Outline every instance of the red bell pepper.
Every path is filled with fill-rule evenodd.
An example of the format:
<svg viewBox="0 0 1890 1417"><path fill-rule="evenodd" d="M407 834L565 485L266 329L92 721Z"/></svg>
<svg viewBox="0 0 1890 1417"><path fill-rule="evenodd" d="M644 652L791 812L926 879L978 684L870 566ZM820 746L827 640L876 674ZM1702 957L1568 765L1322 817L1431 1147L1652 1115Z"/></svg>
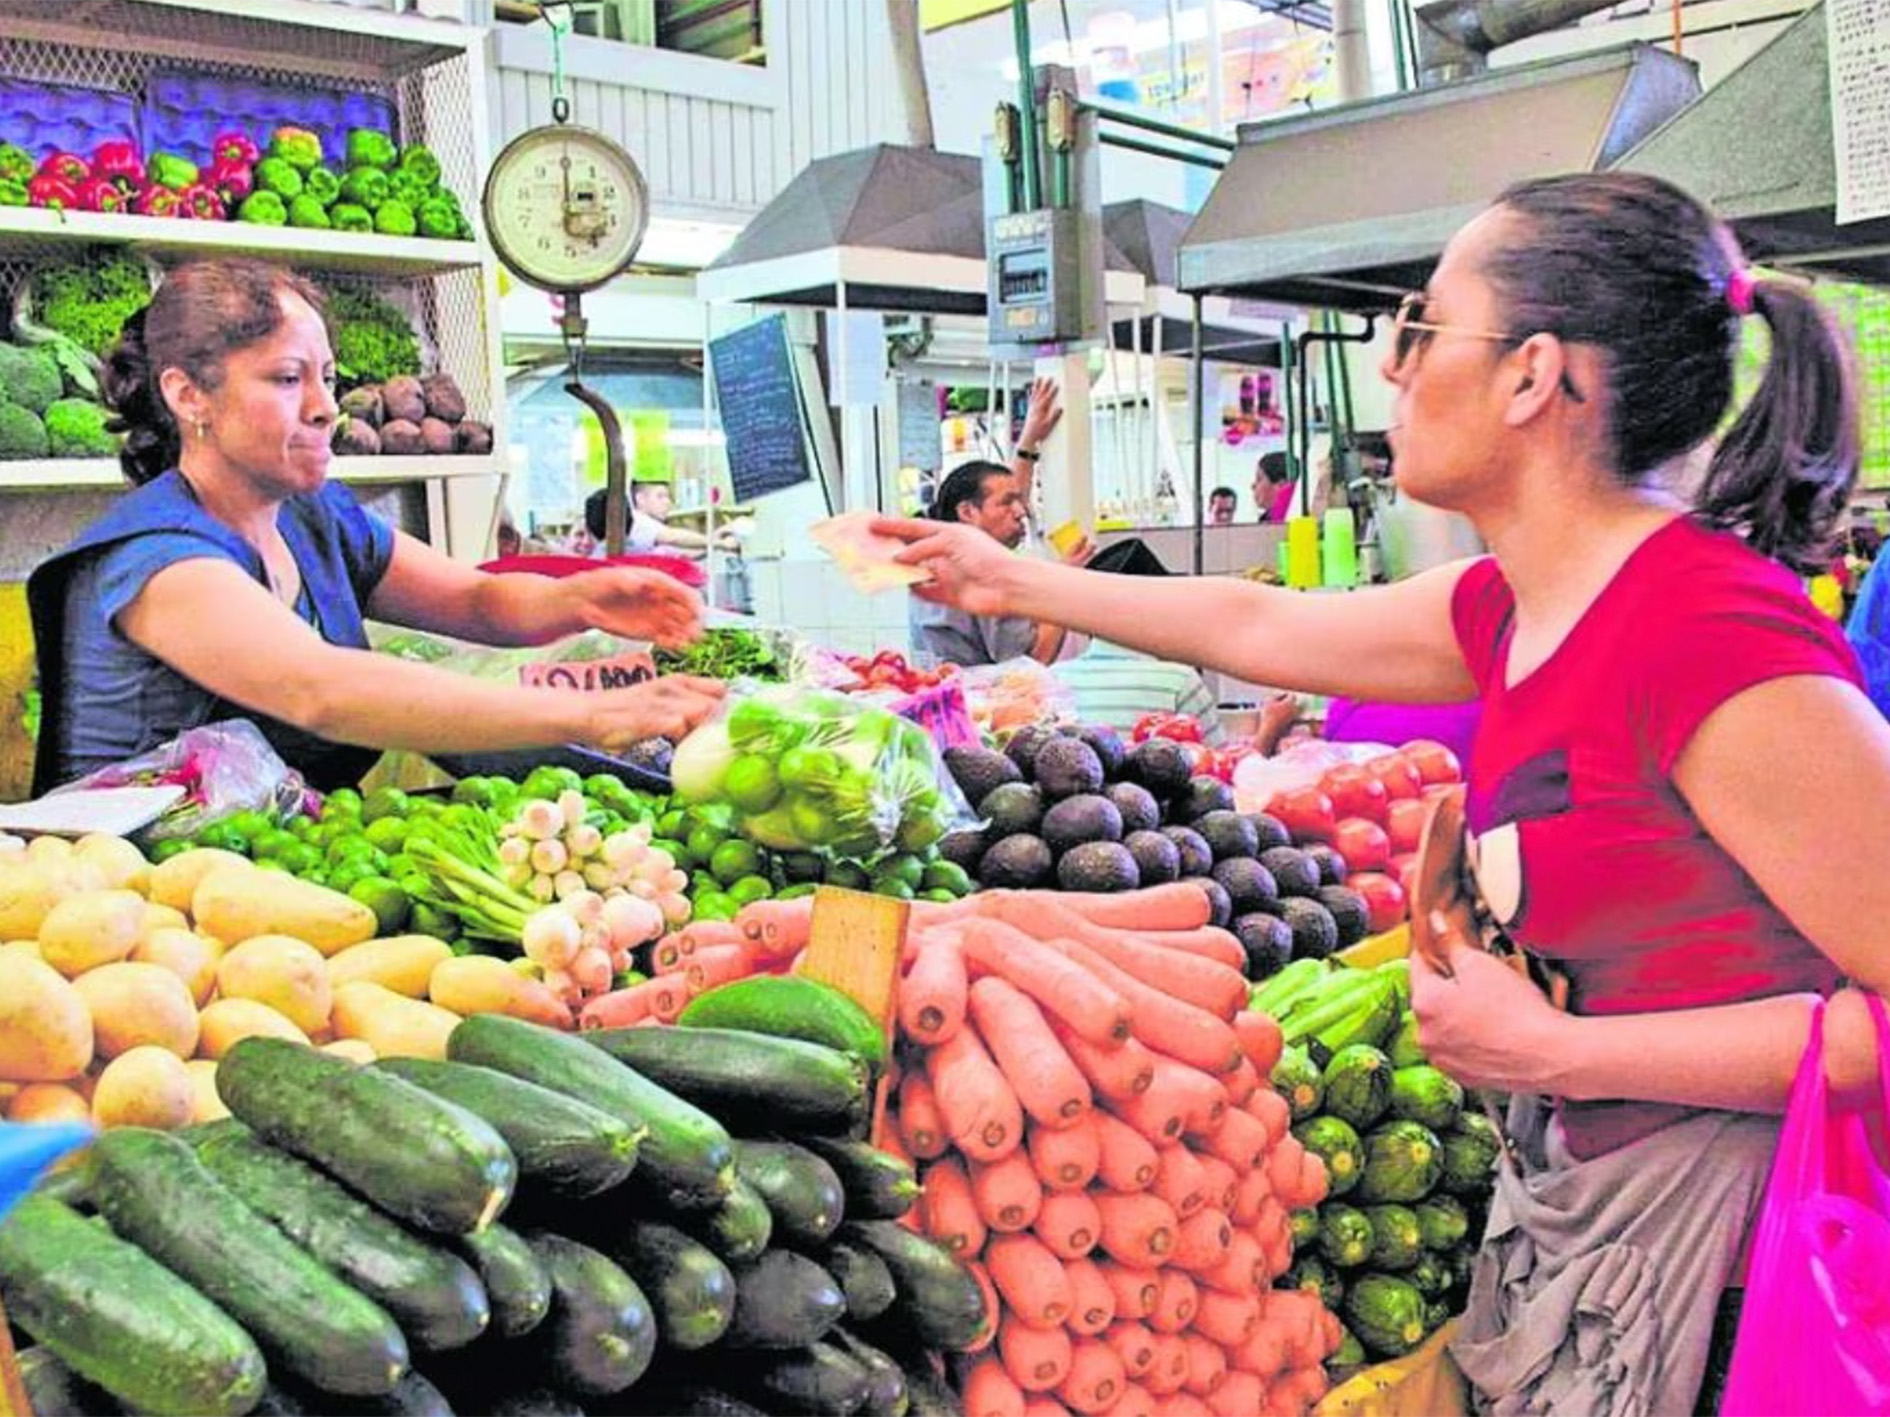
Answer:
<svg viewBox="0 0 1890 1417"><path fill-rule="evenodd" d="M99 144L94 148L91 159L92 177L113 180L126 190L134 190L144 185L146 177L144 160L136 144L128 140L110 140Z"/></svg>
<svg viewBox="0 0 1890 1417"><path fill-rule="evenodd" d="M41 160L38 169L38 176L53 178L75 187L91 175L91 170L85 158L73 153L62 151L54 151Z"/></svg>
<svg viewBox="0 0 1890 1417"><path fill-rule="evenodd" d="M109 176L93 175L78 186L76 195L78 207L84 210L103 213L125 212L132 202L129 193Z"/></svg>
<svg viewBox="0 0 1890 1417"><path fill-rule="evenodd" d="M43 208L71 210L79 207L78 188L73 182L42 172L28 184L28 200L30 205Z"/></svg>
<svg viewBox="0 0 1890 1417"><path fill-rule="evenodd" d="M182 215L182 194L176 190L160 184L150 184L138 193L134 206L135 211L140 215L163 218Z"/></svg>
<svg viewBox="0 0 1890 1417"><path fill-rule="evenodd" d="M221 221L227 218L223 199L213 187L203 182L187 187L181 195L181 216L192 219L207 221Z"/></svg>
<svg viewBox="0 0 1890 1417"><path fill-rule="evenodd" d="M218 193L227 208L239 203L254 190L254 171L251 165L239 163L233 164L219 160L203 178L203 183Z"/></svg>
<svg viewBox="0 0 1890 1417"><path fill-rule="evenodd" d="M212 143L212 158L213 166L225 168L252 168L261 157L261 150L255 141L245 132L238 130L227 130L217 134Z"/></svg>

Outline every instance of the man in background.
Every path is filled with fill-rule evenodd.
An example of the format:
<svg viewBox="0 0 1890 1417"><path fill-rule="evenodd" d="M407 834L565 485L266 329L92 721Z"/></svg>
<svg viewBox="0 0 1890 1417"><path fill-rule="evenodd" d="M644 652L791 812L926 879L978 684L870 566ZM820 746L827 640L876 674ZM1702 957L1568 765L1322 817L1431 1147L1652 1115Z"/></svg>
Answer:
<svg viewBox="0 0 1890 1417"><path fill-rule="evenodd" d="M1233 488L1221 486L1215 488L1210 492L1208 502L1208 524L1216 526L1233 525L1237 508L1237 494Z"/></svg>
<svg viewBox="0 0 1890 1417"><path fill-rule="evenodd" d="M664 548L694 553L705 552L709 546L708 537L686 528L668 526L666 520L675 507L671 483L653 480L632 482L630 489L630 502L624 549L627 554L648 554ZM605 541L607 489L599 488L587 497L584 507L584 517L587 530L601 548ZM735 550L739 545L726 532L717 537L718 549Z"/></svg>
<svg viewBox="0 0 1890 1417"><path fill-rule="evenodd" d="M910 602L909 622L914 656L927 668L948 662L969 668L1027 656L1049 664L1061 649L1063 630L1017 616L980 616L913 597ZM996 462L974 461L959 466L944 479L928 513L935 520L969 524L1012 550L1024 544L1028 525L1023 491L1011 470Z"/></svg>

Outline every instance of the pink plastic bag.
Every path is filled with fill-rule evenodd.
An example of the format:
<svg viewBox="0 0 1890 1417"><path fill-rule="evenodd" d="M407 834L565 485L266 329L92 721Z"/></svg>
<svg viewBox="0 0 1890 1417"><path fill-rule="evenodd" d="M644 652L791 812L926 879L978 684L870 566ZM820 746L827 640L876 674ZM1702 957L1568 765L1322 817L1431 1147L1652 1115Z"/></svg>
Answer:
<svg viewBox="0 0 1890 1417"><path fill-rule="evenodd" d="M1890 1414L1890 1177L1872 1152L1862 1115L1835 1113L1830 1106L1822 1062L1824 1007L1819 1005L1793 1089L1754 1236L1749 1278L1720 1417L1848 1417L1852 1414ZM1880 998L1868 998L1877 1033L1883 1105L1890 1104L1890 1024Z"/></svg>

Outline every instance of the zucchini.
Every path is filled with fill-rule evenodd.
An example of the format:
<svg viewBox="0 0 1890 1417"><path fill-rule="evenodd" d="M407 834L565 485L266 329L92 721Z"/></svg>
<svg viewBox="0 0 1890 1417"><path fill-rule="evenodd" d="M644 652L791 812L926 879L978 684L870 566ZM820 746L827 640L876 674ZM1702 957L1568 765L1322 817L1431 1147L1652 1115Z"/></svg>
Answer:
<svg viewBox="0 0 1890 1417"><path fill-rule="evenodd" d="M251 1036L235 1044L217 1065L216 1087L227 1108L261 1137L334 1175L395 1217L430 1231L454 1235L476 1231L495 1219L512 1197L517 1165L498 1132L478 1117L389 1074L283 1040Z"/></svg>
<svg viewBox="0 0 1890 1417"><path fill-rule="evenodd" d="M135 1127L102 1132L90 1149L94 1200L113 1230L203 1292L253 1335L267 1354L294 1375L325 1389L348 1396L379 1396L391 1392L408 1366L408 1347L399 1329L383 1309L339 1280L267 1220L252 1211L202 1165L185 1142L163 1133Z"/></svg>
<svg viewBox="0 0 1890 1417"><path fill-rule="evenodd" d="M515 1155L521 1180L535 1182L553 1194L581 1200L608 1191L627 1179L635 1165L642 1130L583 1101L488 1068L429 1059L393 1058L372 1065L473 1113L492 1125Z"/></svg>
<svg viewBox="0 0 1890 1417"><path fill-rule="evenodd" d="M540 1386L508 1395L498 1400L490 1409L495 1417L586 1417L584 1409L570 1399L549 1388Z"/></svg>
<svg viewBox="0 0 1890 1417"><path fill-rule="evenodd" d="M876 1070L889 1060L885 1027L852 998L829 985L797 975L757 975L710 989L688 1003L676 1021L683 1027L741 1031L810 1042L858 1056Z"/></svg>
<svg viewBox="0 0 1890 1417"><path fill-rule="evenodd" d="M638 1411L665 1417L768 1417L763 1410L716 1388L692 1384L685 1385L666 1385L647 1393L640 1387L637 1391Z"/></svg>
<svg viewBox="0 0 1890 1417"><path fill-rule="evenodd" d="M920 1184L911 1163L864 1142L807 1136L803 1144L833 1167L845 1192L845 1216L854 1220L893 1220L905 1215L915 1204L920 1193Z"/></svg>
<svg viewBox="0 0 1890 1417"><path fill-rule="evenodd" d="M58 1200L76 1209L85 1209L89 1203L86 1169L82 1164L69 1164L47 1173L33 1188L36 1193Z"/></svg>
<svg viewBox="0 0 1890 1417"><path fill-rule="evenodd" d="M291 1394L273 1380L266 1386L261 1400L251 1413L251 1417L305 1417L309 1410L300 1398Z"/></svg>
<svg viewBox="0 0 1890 1417"><path fill-rule="evenodd" d="M804 1348L777 1354L759 1355L752 1367L744 1363L742 1374L743 1388L764 1399L768 1412L806 1415L810 1417L846 1417L862 1408L872 1390L872 1380L863 1367L834 1346L816 1342Z"/></svg>
<svg viewBox="0 0 1890 1417"><path fill-rule="evenodd" d="M848 1317L855 1322L868 1322L879 1317L891 1308L897 1297L897 1290L891 1273L885 1262L874 1252L861 1246L845 1243L834 1243L820 1257L823 1265L838 1281L846 1298Z"/></svg>
<svg viewBox="0 0 1890 1417"><path fill-rule="evenodd" d="M804 1147L788 1142L741 1141L736 1144L737 1174L759 1193L773 1216L775 1233L789 1244L816 1249L831 1237L843 1218L844 1194L834 1167Z"/></svg>
<svg viewBox="0 0 1890 1417"><path fill-rule="evenodd" d="M848 1134L864 1126L870 1107L869 1072L860 1058L817 1043L728 1029L701 1028L690 1032L657 1028L622 1028L585 1033L584 1039L660 1086L703 1108L738 1133L762 1132Z"/></svg>
<svg viewBox="0 0 1890 1417"><path fill-rule="evenodd" d="M628 1389L646 1371L654 1355L657 1331L646 1297L619 1265L598 1251L558 1235L537 1232L527 1238L550 1274L554 1296L551 1315L534 1337L546 1359L546 1377L582 1396L607 1396Z"/></svg>
<svg viewBox="0 0 1890 1417"><path fill-rule="evenodd" d="M31 1412L46 1417L115 1417L123 1410L115 1399L102 1388L78 1376L42 1344L19 1351L17 1358L19 1377Z"/></svg>
<svg viewBox="0 0 1890 1417"><path fill-rule="evenodd" d="M419 1372L410 1369L388 1394L372 1398L350 1397L318 1390L298 1389L288 1396L299 1405L295 1410L321 1414L325 1417L454 1417L454 1408L436 1386Z"/></svg>
<svg viewBox="0 0 1890 1417"><path fill-rule="evenodd" d="M974 1276L943 1247L890 1221L849 1222L841 1228L842 1239L869 1249L887 1264L901 1299L896 1312L925 1347L963 1352L980 1338L989 1320L984 1295Z"/></svg>
<svg viewBox="0 0 1890 1417"><path fill-rule="evenodd" d="M459 1243L478 1271L490 1299L492 1332L503 1338L518 1338L536 1329L548 1315L552 1301L551 1277L538 1253L518 1233L496 1222L477 1234L462 1237Z"/></svg>
<svg viewBox="0 0 1890 1417"><path fill-rule="evenodd" d="M246 1205L275 1224L288 1237L345 1282L384 1307L419 1348L437 1352L463 1347L484 1332L490 1317L488 1297L475 1272L458 1256L422 1241L332 1179L299 1160L266 1144L237 1122L207 1131L196 1139L196 1155L210 1173Z"/></svg>
<svg viewBox="0 0 1890 1417"><path fill-rule="evenodd" d="M496 1014L469 1016L454 1029L447 1046L451 1060L488 1067L585 1101L626 1122L647 1127L637 1163L637 1179L673 1206L711 1208L728 1195L734 1181L734 1158L729 1134L713 1117L668 1092L574 1036Z"/></svg>
<svg viewBox="0 0 1890 1417"><path fill-rule="evenodd" d="M694 1211L676 1217L683 1227L700 1239L724 1260L737 1263L753 1259L766 1249L772 1238L773 1216L765 1201L753 1187L737 1176L733 1189L718 1207L710 1211Z"/></svg>
<svg viewBox="0 0 1890 1417"><path fill-rule="evenodd" d="M812 1260L789 1251L772 1250L736 1273L736 1301L734 1317L727 1333L730 1344L755 1348L799 1348L817 1341L845 1316L845 1296L832 1276Z"/></svg>
<svg viewBox="0 0 1890 1417"><path fill-rule="evenodd" d="M840 1328L832 1336L834 1345L863 1369L869 1378L868 1394L860 1410L867 1417L905 1417L910 1405L904 1372L890 1357Z"/></svg>
<svg viewBox="0 0 1890 1417"><path fill-rule="evenodd" d="M931 1367L936 1359L926 1359L904 1367L909 1402L908 1417L963 1417L962 1405Z"/></svg>
<svg viewBox="0 0 1890 1417"><path fill-rule="evenodd" d="M734 1316L736 1297L735 1277L711 1250L674 1227L657 1222L632 1220L607 1247L607 1252L621 1264L647 1295L654 1309L660 1338L669 1348L690 1351L712 1345L726 1333Z"/></svg>

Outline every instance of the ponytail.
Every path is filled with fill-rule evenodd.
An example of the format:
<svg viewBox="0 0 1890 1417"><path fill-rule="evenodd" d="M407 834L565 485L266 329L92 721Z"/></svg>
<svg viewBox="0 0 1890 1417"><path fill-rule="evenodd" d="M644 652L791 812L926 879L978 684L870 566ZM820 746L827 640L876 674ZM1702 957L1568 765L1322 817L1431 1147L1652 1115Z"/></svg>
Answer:
<svg viewBox="0 0 1890 1417"><path fill-rule="evenodd" d="M101 383L104 401L113 414L108 430L124 435L119 456L126 478L135 486L143 486L176 465L181 454L181 433L157 386L157 375L145 343L146 311L141 310L128 319L117 343L107 354Z"/></svg>
<svg viewBox="0 0 1890 1417"><path fill-rule="evenodd" d="M1751 287L1752 310L1768 324L1772 348L1759 387L1718 444L1695 499L1695 512L1707 524L1741 534L1754 548L1807 575L1827 570L1859 463L1858 402L1853 371L1844 341L1828 312L1800 285L1778 280L1756 280Z"/></svg>

